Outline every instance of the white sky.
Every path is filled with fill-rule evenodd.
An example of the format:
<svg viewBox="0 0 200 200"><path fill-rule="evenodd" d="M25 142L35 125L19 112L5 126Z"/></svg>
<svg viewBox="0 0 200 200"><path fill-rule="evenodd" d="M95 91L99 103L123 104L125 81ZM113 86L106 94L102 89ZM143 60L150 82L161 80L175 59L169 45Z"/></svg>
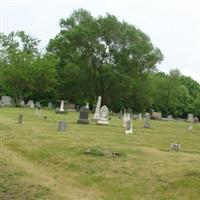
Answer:
<svg viewBox="0 0 200 200"><path fill-rule="evenodd" d="M167 72L171 69L178 68L182 74L189 76L200 82L200 0L122 0L124 1L116 0L42 0L0 0L0 15L1 19L0 24L0 32L9 33L12 31L23 30L27 33L41 40L41 47L44 49L50 38L53 38L59 31L59 20L62 18L66 18L71 14L74 9L82 8L88 10L95 18L99 15L105 15L107 12L116 16L119 20L123 20L138 27L149 36L154 45L160 48L165 57L164 61L157 68L162 71Z"/></svg>

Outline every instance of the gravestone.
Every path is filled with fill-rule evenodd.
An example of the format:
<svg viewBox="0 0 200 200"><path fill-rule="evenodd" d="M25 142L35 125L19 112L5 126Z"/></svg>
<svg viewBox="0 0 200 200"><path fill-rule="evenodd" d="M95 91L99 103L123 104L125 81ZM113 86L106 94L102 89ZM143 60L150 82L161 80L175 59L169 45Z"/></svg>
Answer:
<svg viewBox="0 0 200 200"><path fill-rule="evenodd" d="M89 124L88 115L89 110L85 107L82 107L80 110L79 120L78 118L77 123L85 124Z"/></svg>
<svg viewBox="0 0 200 200"><path fill-rule="evenodd" d="M2 104L8 106L12 105L12 98L9 96L2 96L1 99Z"/></svg>
<svg viewBox="0 0 200 200"><path fill-rule="evenodd" d="M100 112L101 102L101 96L99 96L98 99L95 111L93 118L95 120L99 120L100 116Z"/></svg>
<svg viewBox="0 0 200 200"><path fill-rule="evenodd" d="M66 107L67 111L70 111L75 112L76 110L76 105L71 103L67 103Z"/></svg>
<svg viewBox="0 0 200 200"><path fill-rule="evenodd" d="M150 114L148 113L146 113L144 121L144 128L150 128Z"/></svg>
<svg viewBox="0 0 200 200"><path fill-rule="evenodd" d="M108 122L109 118L108 114L109 112L107 106L105 106L105 105L101 107L100 112L100 116L98 122L97 120L97 124L107 124L105 125L109 124L109 120Z"/></svg>
<svg viewBox="0 0 200 200"><path fill-rule="evenodd" d="M59 107L59 112L65 112L64 107L64 100L61 100L60 109Z"/></svg>
<svg viewBox="0 0 200 200"><path fill-rule="evenodd" d="M35 105L36 109L37 108L41 107L40 102L36 102Z"/></svg>
<svg viewBox="0 0 200 200"><path fill-rule="evenodd" d="M132 122L131 119L127 119L129 120L126 120L125 133L126 134L132 134L133 132L132 126Z"/></svg>
<svg viewBox="0 0 200 200"><path fill-rule="evenodd" d="M193 120L194 123L198 123L199 121L198 117L195 117Z"/></svg>
<svg viewBox="0 0 200 200"><path fill-rule="evenodd" d="M33 109L35 108L35 106L33 102L30 103L30 108Z"/></svg>
<svg viewBox="0 0 200 200"><path fill-rule="evenodd" d="M159 112L153 112L152 115L152 119L159 120L162 118L162 114Z"/></svg>
<svg viewBox="0 0 200 200"><path fill-rule="evenodd" d="M139 115L137 114L133 114L133 120L138 120L139 119Z"/></svg>
<svg viewBox="0 0 200 200"><path fill-rule="evenodd" d="M58 131L60 132L64 132L66 130L67 126L66 122L64 121L59 121L58 126Z"/></svg>
<svg viewBox="0 0 200 200"><path fill-rule="evenodd" d="M87 102L85 106L85 108L89 110L89 103Z"/></svg>
<svg viewBox="0 0 200 200"><path fill-rule="evenodd" d="M193 114L192 113L188 113L188 116L187 121L189 122L193 122Z"/></svg>
<svg viewBox="0 0 200 200"><path fill-rule="evenodd" d="M25 103L24 100L21 100L20 102L20 106L24 107Z"/></svg>
<svg viewBox="0 0 200 200"><path fill-rule="evenodd" d="M168 120L173 120L173 116L172 115L168 115Z"/></svg>
<svg viewBox="0 0 200 200"><path fill-rule="evenodd" d="M27 103L27 107L28 105L30 107L33 102L33 100L29 100Z"/></svg>
<svg viewBox="0 0 200 200"><path fill-rule="evenodd" d="M50 101L48 104L48 108L52 108L52 103Z"/></svg>
<svg viewBox="0 0 200 200"><path fill-rule="evenodd" d="M67 113L67 110L65 110L64 105L65 101L63 100L61 100L60 107L61 108L56 108L56 114L63 114Z"/></svg>
<svg viewBox="0 0 200 200"><path fill-rule="evenodd" d="M19 114L18 119L18 123L21 124L23 123L23 114Z"/></svg>
<svg viewBox="0 0 200 200"><path fill-rule="evenodd" d="M125 127L126 126L127 114L125 109L124 108L123 121L123 127Z"/></svg>
<svg viewBox="0 0 200 200"><path fill-rule="evenodd" d="M138 119L141 120L142 120L142 114L140 112L138 115Z"/></svg>
<svg viewBox="0 0 200 200"><path fill-rule="evenodd" d="M172 143L171 145L170 143L170 149L176 151L180 151L181 145L180 144L176 144Z"/></svg>

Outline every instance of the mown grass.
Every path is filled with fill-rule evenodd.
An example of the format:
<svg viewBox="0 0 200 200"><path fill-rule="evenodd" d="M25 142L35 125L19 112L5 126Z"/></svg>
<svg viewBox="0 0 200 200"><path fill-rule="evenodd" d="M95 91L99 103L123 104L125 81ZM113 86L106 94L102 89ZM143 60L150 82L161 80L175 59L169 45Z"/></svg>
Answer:
<svg viewBox="0 0 200 200"><path fill-rule="evenodd" d="M47 199L58 200L63 199L78 200L82 199L129 200L189 200L200 200L200 124L195 124L192 132L187 131L188 123L184 122L173 122L151 121L151 128L147 129L143 128L143 121L133 121L134 135L125 135L123 129L121 120L112 116L109 126L98 126L92 122L88 125L77 124L78 113L69 113L65 115L55 114L53 110L43 110L43 116L36 116L33 110L26 108L1 108L1 178L1 199L23 200L32 199ZM57 128L58 120L66 120L68 125L66 133L58 133ZM182 147L180 152L169 151L170 143L180 143ZM21 112L24 116L24 124L17 124L18 116ZM42 118L45 115L47 119ZM84 153L88 151L88 148L90 153Z"/></svg>

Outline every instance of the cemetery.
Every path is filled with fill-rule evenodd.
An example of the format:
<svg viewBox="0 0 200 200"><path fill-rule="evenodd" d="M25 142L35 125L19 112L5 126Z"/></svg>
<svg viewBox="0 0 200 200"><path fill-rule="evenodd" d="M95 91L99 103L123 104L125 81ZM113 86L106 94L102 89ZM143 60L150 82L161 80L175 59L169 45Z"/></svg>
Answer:
<svg viewBox="0 0 200 200"><path fill-rule="evenodd" d="M184 6L184 12L179 9L181 3L176 0L163 3L147 2L139 8L141 1L120 2L121 6L116 6L116 16L106 11L117 5L113 0L107 2L91 1L89 7L93 12L88 11L77 5L83 5L87 7L88 1L52 1L46 0L39 2L28 1L28 8L25 1L16 2L16 9L14 1L3 1L1 10L6 33L0 32L0 200L200 200L200 85L199 56L194 52L199 52L198 38L193 37L199 23L195 26L186 18L174 18L176 14L190 13L197 22L195 13L185 12L188 6ZM27 27L27 30L9 30L13 27ZM181 25L181 20L185 26L183 30L176 29ZM99 11L104 8L104 15ZM171 2L170 7L164 5ZM44 38L34 38L39 35ZM154 23L160 20L159 24Z"/></svg>
<svg viewBox="0 0 200 200"><path fill-rule="evenodd" d="M10 107L1 107L1 134L3 154L3 158L1 161L1 177L4 181L3 192L14 199L109 199L131 199L156 199L161 200L165 194L165 199L181 199L199 199L200 195L199 191L200 185L200 169L199 165L200 157L200 124L183 121L173 121L151 120L148 113L144 115L144 119L132 119L129 113L124 113L124 117L112 116L108 123L104 123L105 115L103 114L103 123L99 125L99 119L102 118L101 114L97 117L98 112L100 113L99 105L94 114L85 107L81 108L79 112L68 112L64 115L55 113L54 109L42 108L41 115L47 118L36 115L34 109L27 107L20 108ZM188 130L189 124L193 126L192 132ZM18 184L22 189L18 191ZM96 121L93 120L95 115Z"/></svg>

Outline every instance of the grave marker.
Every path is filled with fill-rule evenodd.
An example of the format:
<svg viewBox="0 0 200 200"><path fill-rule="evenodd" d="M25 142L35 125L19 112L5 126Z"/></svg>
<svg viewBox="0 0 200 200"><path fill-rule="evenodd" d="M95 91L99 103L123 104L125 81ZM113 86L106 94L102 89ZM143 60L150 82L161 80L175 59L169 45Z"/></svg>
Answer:
<svg viewBox="0 0 200 200"><path fill-rule="evenodd" d="M144 121L144 128L150 128L150 114L148 113L146 113Z"/></svg>
<svg viewBox="0 0 200 200"><path fill-rule="evenodd" d="M66 122L64 121L59 121L58 126L58 131L60 132L64 132L66 130L67 126Z"/></svg>

